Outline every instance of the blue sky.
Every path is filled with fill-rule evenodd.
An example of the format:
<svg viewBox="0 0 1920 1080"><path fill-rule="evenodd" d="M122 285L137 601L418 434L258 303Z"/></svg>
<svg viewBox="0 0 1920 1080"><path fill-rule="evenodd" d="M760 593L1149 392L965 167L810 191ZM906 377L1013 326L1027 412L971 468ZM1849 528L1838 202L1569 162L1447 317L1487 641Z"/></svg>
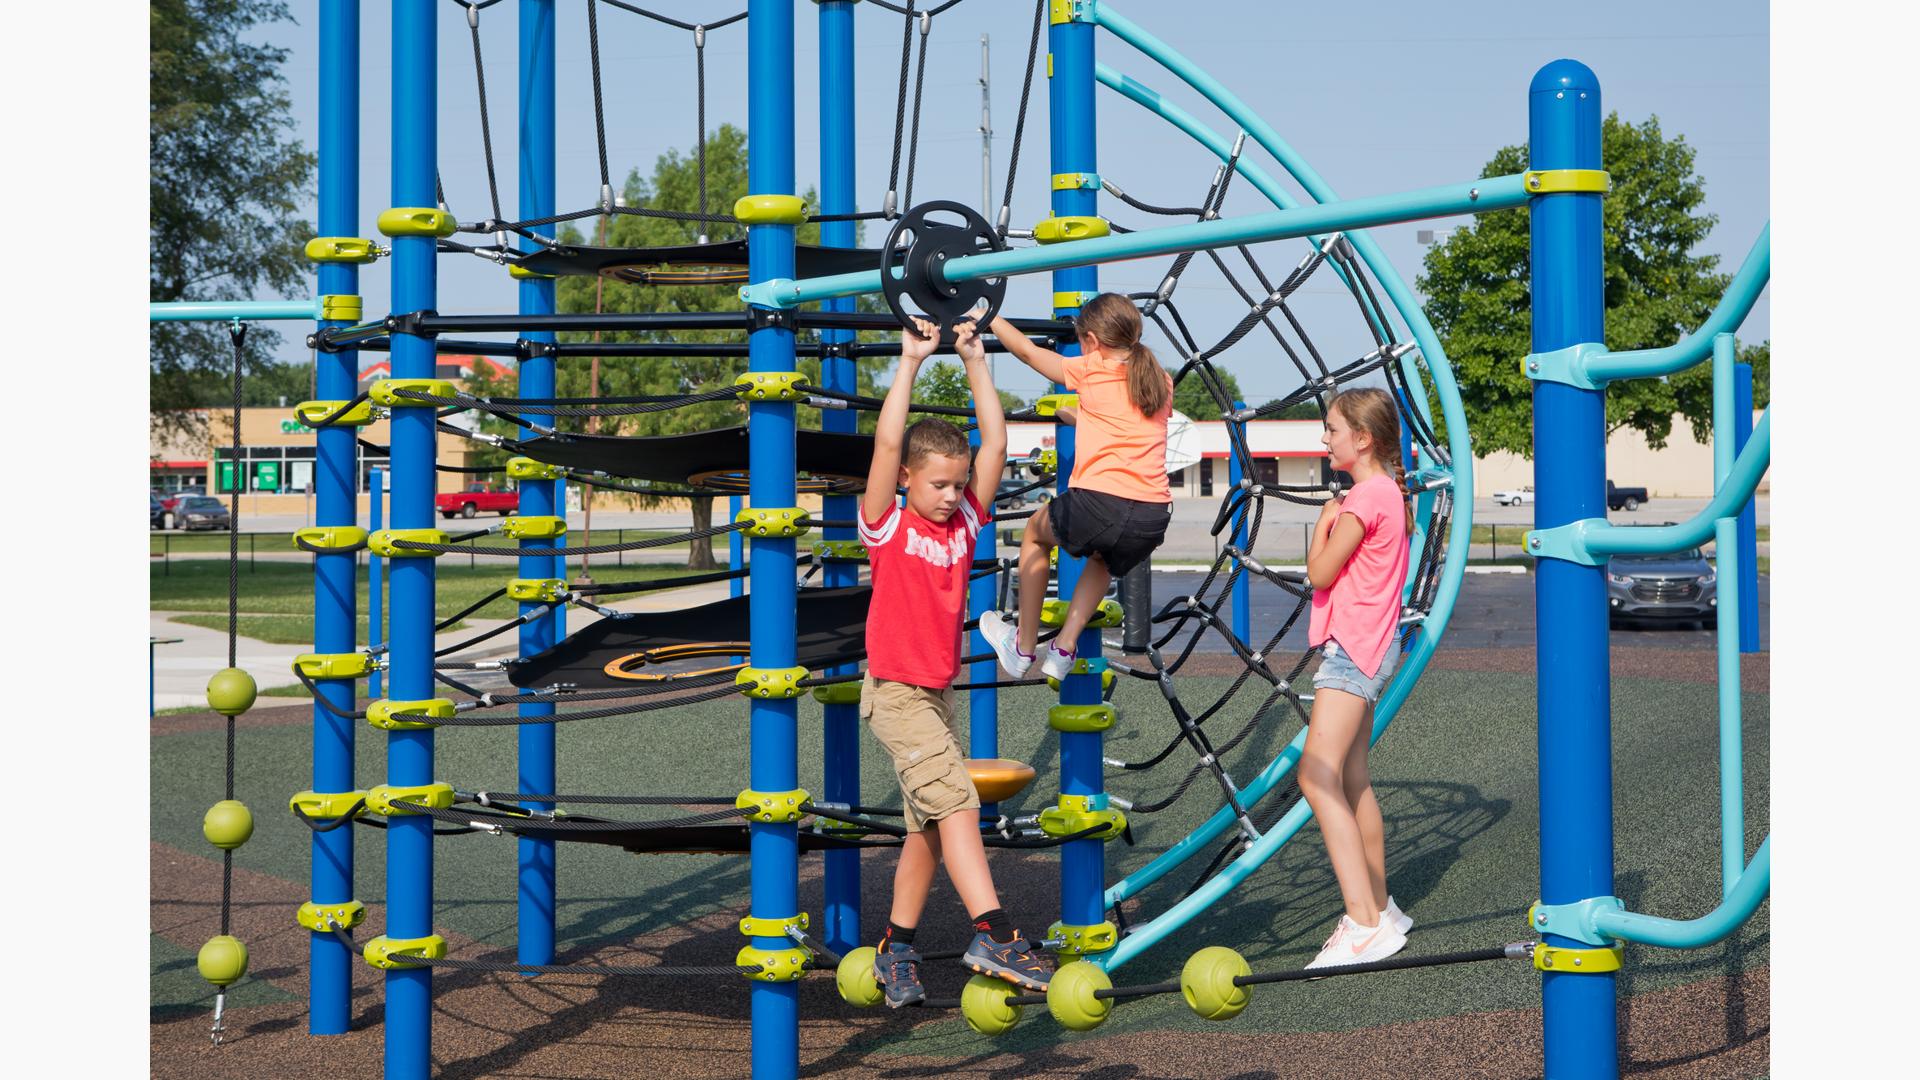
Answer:
<svg viewBox="0 0 1920 1080"><path fill-rule="evenodd" d="M1564 55L1586 62L1601 78L1605 106L1636 122L1657 114L1667 135L1685 135L1719 223L1704 247L1731 273L1769 216L1769 19L1766 3L1621 0L1607 5L1485 6L1485 18L1463 18L1461 6L1383 0L1360 7L1231 1L1198 6L1129 0L1118 9L1196 61L1261 113L1344 198L1470 180L1498 146L1524 141L1527 81L1540 65ZM916 199L950 198L979 203L979 36L992 35L995 201L1013 131L1032 8L1028 0L968 0L935 20L928 55ZM610 160L616 177L694 139L692 35L603 5L600 21ZM1098 100L1100 170L1139 198L1163 204L1193 204L1204 192L1214 161L1184 135L1104 88ZM447 0L440 23L439 161L451 208L465 221L487 216L487 193L470 42L461 9ZM858 202L877 209L886 186L899 58L899 17L865 3L857 8ZM584 2L561 0L558 22L559 209L583 209L597 201L598 180ZM363 7L361 235L389 202L389 8ZM516 4L505 2L483 12L481 26L503 207L516 206L513 153ZM316 2L295 0L295 19L263 35L292 49L286 68L300 137L310 148L317 142ZM1293 304L1329 361L1355 358L1368 347L1353 305L1329 274L1315 279ZM708 34L708 125L746 122L746 26L741 22ZM514 291L503 270L471 257L441 258L438 310L458 314L513 310ZM797 55L798 178L803 190L819 176L813 5L799 4ZM1176 299L1203 345L1225 333L1245 308L1204 258L1188 274ZM1027 227L1047 213L1045 72L1037 76L1012 220ZM1298 379L1270 340L1254 334L1225 357L1250 400L1261 401L1291 391ZM1155 88L1224 134L1234 129L1218 111L1121 41L1102 35L1099 59ZM1411 285L1420 269L1416 229L1451 225L1441 221L1372 230L1388 258ZM651 8L685 21L714 20L745 7L744 1L653 0ZM1162 260L1103 267L1103 288L1151 289L1167 263ZM1011 314L1044 315L1051 285L1037 276L1016 280L1008 292ZM368 312L387 311L387 267L383 263L361 274ZM1271 274L1293 265L1305 248L1295 240L1256 249ZM1225 206L1229 216L1271 208L1250 186L1238 183ZM1015 365L1001 364L1001 380L1015 392L1036 393L1041 380ZM1741 336L1754 342L1769 336L1769 299L1764 295ZM1153 223L1108 197L1101 204L1120 223ZM284 359L305 361L298 334L288 336Z"/></svg>

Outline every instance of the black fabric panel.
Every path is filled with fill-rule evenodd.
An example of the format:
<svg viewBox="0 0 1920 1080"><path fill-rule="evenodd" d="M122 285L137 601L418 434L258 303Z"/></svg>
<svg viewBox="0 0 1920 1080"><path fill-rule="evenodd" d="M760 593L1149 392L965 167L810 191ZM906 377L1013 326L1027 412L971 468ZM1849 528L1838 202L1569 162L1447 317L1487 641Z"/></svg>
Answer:
<svg viewBox="0 0 1920 1080"><path fill-rule="evenodd" d="M638 686L637 680L613 678L605 673L605 665L630 654L678 646L750 642L749 596L744 595L685 610L629 613L594 621L540 654L509 663L509 680L517 687L547 687L563 683L582 690ZM802 589L798 594L796 664L814 671L864 658L865 625L871 597L871 585L828 589ZM697 667L721 666L730 652L723 652L720 659L694 660Z"/></svg>
<svg viewBox="0 0 1920 1080"><path fill-rule="evenodd" d="M626 270L642 270L657 267L748 266L748 243L745 239L705 244L650 248L614 248L561 245L524 256L517 264L532 272L557 276L589 275ZM878 250L834 248L797 244L795 277L804 278L877 270L882 256Z"/></svg>
<svg viewBox="0 0 1920 1080"><path fill-rule="evenodd" d="M627 437L563 433L514 443L515 450L540 462L583 470L596 470L623 477L690 484L697 477L721 473L746 473L749 463L747 427L743 426L674 435ZM796 432L797 471L813 476L853 481L862 489L875 450L873 436L802 429Z"/></svg>

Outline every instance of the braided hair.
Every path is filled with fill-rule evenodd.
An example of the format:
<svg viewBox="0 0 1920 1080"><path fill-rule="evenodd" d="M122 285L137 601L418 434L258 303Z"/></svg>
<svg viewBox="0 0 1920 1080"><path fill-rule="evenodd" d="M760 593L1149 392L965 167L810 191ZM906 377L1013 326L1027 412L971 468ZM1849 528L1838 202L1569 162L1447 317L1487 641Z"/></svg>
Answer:
<svg viewBox="0 0 1920 1080"><path fill-rule="evenodd" d="M1413 510L1406 484L1406 474L1401 455L1401 431L1397 405L1392 395L1384 390L1372 386L1344 390L1337 394L1328 405L1328 410L1338 409L1342 417L1355 428L1366 433L1371 441L1371 454L1376 464L1391 475L1400 490L1406 514L1406 527L1409 533L1413 528Z"/></svg>

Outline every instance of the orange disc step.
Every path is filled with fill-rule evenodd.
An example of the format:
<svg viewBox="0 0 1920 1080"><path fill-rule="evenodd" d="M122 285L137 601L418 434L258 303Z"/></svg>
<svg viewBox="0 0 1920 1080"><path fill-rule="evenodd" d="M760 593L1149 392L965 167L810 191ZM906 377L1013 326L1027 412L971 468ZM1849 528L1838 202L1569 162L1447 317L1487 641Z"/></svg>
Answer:
<svg viewBox="0 0 1920 1080"><path fill-rule="evenodd" d="M965 765L982 803L1000 802L1010 798L1022 791L1035 779L1036 773L1030 765L1010 759L967 759Z"/></svg>

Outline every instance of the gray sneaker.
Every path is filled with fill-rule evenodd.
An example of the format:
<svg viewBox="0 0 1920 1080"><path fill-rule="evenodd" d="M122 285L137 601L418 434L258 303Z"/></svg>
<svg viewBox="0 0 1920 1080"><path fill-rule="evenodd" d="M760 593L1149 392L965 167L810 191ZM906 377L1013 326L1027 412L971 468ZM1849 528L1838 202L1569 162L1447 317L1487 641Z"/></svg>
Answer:
<svg viewBox="0 0 1920 1080"><path fill-rule="evenodd" d="M886 1004L890 1009L923 1002L926 995L918 974L918 966L922 957L909 945L884 940L876 955L874 969L876 979L883 990Z"/></svg>
<svg viewBox="0 0 1920 1080"><path fill-rule="evenodd" d="M963 965L978 973L994 976L1033 992L1046 992L1053 968L1047 957L1032 950L1031 943L1015 931L1013 941L1000 943L984 931L976 933L970 946L962 958Z"/></svg>

